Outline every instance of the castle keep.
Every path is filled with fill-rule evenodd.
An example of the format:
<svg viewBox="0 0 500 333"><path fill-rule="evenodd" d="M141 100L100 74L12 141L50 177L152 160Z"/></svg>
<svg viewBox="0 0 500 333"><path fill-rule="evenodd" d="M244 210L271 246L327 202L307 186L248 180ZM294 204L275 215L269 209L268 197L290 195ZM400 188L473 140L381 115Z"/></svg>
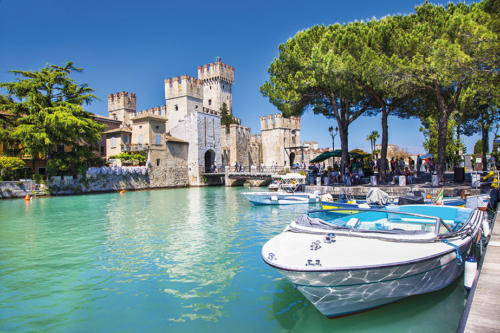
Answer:
<svg viewBox="0 0 500 333"><path fill-rule="evenodd" d="M288 166L301 160L295 157L295 146L300 146L300 117L284 118L279 114L261 117L261 135L252 135L249 128L241 125L241 121L233 116L234 124L227 126L221 126L221 109L225 103L232 116L232 86L234 82L234 68L219 61L198 67L198 78L186 75L164 79L165 99L163 105L136 112L136 94L127 92L116 93L108 95L108 108L109 118L120 122L120 126L106 131L106 155L108 159L124 151L147 151L149 164L153 173L160 178L162 172L170 174L175 171L179 185L203 185L203 173L210 172L215 165L219 171L225 166L234 166L236 162L249 170L251 166Z"/></svg>

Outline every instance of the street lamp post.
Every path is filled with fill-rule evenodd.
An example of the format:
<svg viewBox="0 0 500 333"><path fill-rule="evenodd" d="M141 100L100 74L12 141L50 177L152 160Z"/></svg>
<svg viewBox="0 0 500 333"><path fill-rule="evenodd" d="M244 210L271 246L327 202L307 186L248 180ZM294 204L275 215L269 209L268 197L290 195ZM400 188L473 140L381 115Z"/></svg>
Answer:
<svg viewBox="0 0 500 333"><path fill-rule="evenodd" d="M335 150L335 137L338 133L338 127L335 127L335 129L331 126L330 125L329 129L328 129L332 138L332 146L334 152Z"/></svg>
<svg viewBox="0 0 500 333"><path fill-rule="evenodd" d="M332 152L336 151L335 150L335 137L338 133L338 127L333 128L333 126L330 126L328 130L329 130L332 140ZM332 167L335 163L335 159L336 158L332 157Z"/></svg>

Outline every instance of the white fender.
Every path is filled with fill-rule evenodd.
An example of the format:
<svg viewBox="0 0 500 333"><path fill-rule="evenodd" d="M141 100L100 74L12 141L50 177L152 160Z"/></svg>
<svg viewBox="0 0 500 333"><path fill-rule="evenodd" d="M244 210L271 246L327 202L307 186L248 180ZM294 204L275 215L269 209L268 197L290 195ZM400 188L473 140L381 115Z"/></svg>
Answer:
<svg viewBox="0 0 500 333"><path fill-rule="evenodd" d="M477 262L474 256L468 256L465 262L464 277L464 287L468 290L470 290L474 281L477 269Z"/></svg>
<svg viewBox="0 0 500 333"><path fill-rule="evenodd" d="M489 237L491 232L489 225L488 219L486 213L485 215L482 222L482 227L483 233L485 237Z"/></svg>

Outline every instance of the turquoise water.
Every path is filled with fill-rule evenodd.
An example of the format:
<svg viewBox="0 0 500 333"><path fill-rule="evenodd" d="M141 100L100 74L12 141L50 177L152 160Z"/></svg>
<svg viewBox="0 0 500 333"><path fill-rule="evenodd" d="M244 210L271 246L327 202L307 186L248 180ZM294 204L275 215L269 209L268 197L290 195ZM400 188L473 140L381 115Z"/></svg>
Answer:
<svg viewBox="0 0 500 333"><path fill-rule="evenodd" d="M307 209L306 205L284 206L252 206L241 195L242 188L213 187L116 193L94 195L41 198L26 203L22 200L0 200L0 331L103 332L115 331L134 332L140 331L197 332L277 332L281 331L336 332L455 332L464 306L464 290L461 279L444 290L425 295L415 296L368 312L333 320L326 319L289 283L260 259L260 248L267 240L282 231L286 224Z"/></svg>

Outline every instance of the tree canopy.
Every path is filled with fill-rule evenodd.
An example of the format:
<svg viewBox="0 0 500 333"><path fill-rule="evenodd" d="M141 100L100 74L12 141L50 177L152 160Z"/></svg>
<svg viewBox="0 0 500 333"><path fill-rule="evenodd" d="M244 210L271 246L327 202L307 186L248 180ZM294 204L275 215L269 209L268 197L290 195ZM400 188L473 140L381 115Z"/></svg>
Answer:
<svg viewBox="0 0 500 333"><path fill-rule="evenodd" d="M260 90L285 116L300 115L309 110L336 120L341 140L343 162L347 161L349 125L360 116L381 114L382 128L381 169L384 173L388 141L387 119L390 114L405 118L418 116L424 124L432 117L436 128L427 127L436 139L437 170L443 180L445 162L449 161L446 146L454 144L448 137L450 116L457 120L459 128L472 125L473 119L487 119L494 122L498 120L498 91L499 45L498 1L486 0L469 5L451 3L444 7L426 2L416 7L415 14L388 16L379 20L316 26L300 32L279 47L279 54L268 69L269 77ZM481 91L482 100L488 100L488 109L476 107L474 116L462 116L471 110L470 96L474 96Z"/></svg>
<svg viewBox="0 0 500 333"><path fill-rule="evenodd" d="M224 126L225 126L226 132L227 133L229 133L229 129L231 124L237 123L233 116L232 115L225 102L223 102L222 105L221 109L220 107L221 117L221 125Z"/></svg>
<svg viewBox="0 0 500 333"><path fill-rule="evenodd" d="M15 141L20 145L23 154L30 154L34 160L40 156L46 158L50 169L54 172L59 171L75 174L83 170L88 162L96 157L92 152L101 136L104 126L99 124L92 119L91 114L83 109L82 105L92 102L96 97L92 94L93 90L84 84L78 84L69 76L73 72L79 72L83 69L75 67L72 62L68 62L64 66L48 65L38 71L11 70L10 72L19 77L16 81L0 83L0 87L4 88L9 95L1 100L2 104L0 109L6 110L13 115L14 120L9 129L9 138ZM57 145L64 145L71 148L71 154L57 154ZM61 159L66 159L63 163Z"/></svg>

